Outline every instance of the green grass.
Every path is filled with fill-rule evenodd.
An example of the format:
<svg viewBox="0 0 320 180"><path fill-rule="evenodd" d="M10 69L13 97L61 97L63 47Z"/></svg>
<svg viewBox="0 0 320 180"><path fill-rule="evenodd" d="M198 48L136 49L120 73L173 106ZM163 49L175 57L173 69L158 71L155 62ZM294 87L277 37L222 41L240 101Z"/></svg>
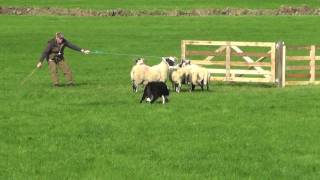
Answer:
<svg viewBox="0 0 320 180"><path fill-rule="evenodd" d="M320 44L319 17L186 17L86 17L54 17L0 16L1 31L0 52L1 65L0 120L0 179L291 179L319 179L320 166L319 155L320 145L319 116L320 86L289 87L284 89L273 88L265 85L229 84L212 83L210 92L183 92L179 94L171 92L169 104L138 104L141 92L135 94L131 93L129 74L134 57L111 55L93 55L85 56L70 50L66 50L66 56L75 76L77 86L71 87L52 88L50 84L49 73L46 65L38 71L21 87L20 82L35 67L37 60L47 41L57 31L65 32L66 38L83 47L110 52L159 56L180 55L180 39L252 41L272 41L283 40L290 44ZM146 58L149 64L156 64L161 58Z"/></svg>
<svg viewBox="0 0 320 180"><path fill-rule="evenodd" d="M228 7L251 8L278 8L283 5L297 6L306 5L313 7L319 7L320 1L318 0L307 0L309 1L301 0L270 0L262 2L258 0L223 0L225 1L217 0L169 0L165 1L149 0L137 0L133 1L127 0L94 0L90 1L80 0L67 1L57 0L48 0L44 1L40 0L25 1L17 0L12 0L8 1L4 0L0 0L0 4L6 6L10 5L19 6L24 6L31 7L29 6L46 7L66 7L73 8L78 7L86 9L112 9L117 8L132 9L172 9L179 8L177 9L207 8L221 8Z"/></svg>

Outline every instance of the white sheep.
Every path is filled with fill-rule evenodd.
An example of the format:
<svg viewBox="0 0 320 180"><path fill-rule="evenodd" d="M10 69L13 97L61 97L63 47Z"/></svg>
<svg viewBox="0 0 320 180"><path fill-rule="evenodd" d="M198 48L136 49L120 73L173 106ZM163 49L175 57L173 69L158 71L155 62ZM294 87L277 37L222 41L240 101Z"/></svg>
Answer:
<svg viewBox="0 0 320 180"><path fill-rule="evenodd" d="M189 60L184 60L183 63L183 67L187 68L186 69L186 74L188 81L189 82L191 86L190 91L193 91L196 85L199 85L203 91L205 85L206 87L207 85L207 90L209 90L209 82L210 74L207 69L198 65L192 64L191 64Z"/></svg>
<svg viewBox="0 0 320 180"><path fill-rule="evenodd" d="M207 86L207 90L209 90L209 80L210 76L207 69L202 67L198 67L200 68L192 68L191 71L190 81L191 83L191 91L193 91L195 87L195 85L199 85L200 87L203 92L204 86Z"/></svg>
<svg viewBox="0 0 320 180"><path fill-rule="evenodd" d="M145 64L144 63L144 59L140 58L137 60L136 61L136 65L133 66L130 73L132 84L133 91L136 92L138 91L138 86L142 84L145 85L154 80L156 80L160 79L160 73L156 72L158 71L151 70L151 67Z"/></svg>
<svg viewBox="0 0 320 180"><path fill-rule="evenodd" d="M130 74L131 76L133 91L137 92L138 90L138 85L142 84L146 85L149 82L157 81L166 82L168 76L169 66L175 65L174 64L175 60L173 58L169 57L170 58L165 58L163 57L161 62L157 65L151 66L145 65L143 59L138 59L136 65L133 66Z"/></svg>
<svg viewBox="0 0 320 180"><path fill-rule="evenodd" d="M183 84L187 84L187 79L188 71L187 67L182 67L183 63L183 60L181 63L177 65L172 68L173 69L169 76L172 83L172 87L175 91L179 93L181 90L182 83Z"/></svg>
<svg viewBox="0 0 320 180"><path fill-rule="evenodd" d="M153 66L151 66L151 70L154 71L158 72L160 74L160 78L158 79L154 79L154 81L159 81L166 82L167 78L168 78L169 66L175 65L174 64L174 59L171 59L171 57L167 58L166 57L162 57L162 61L158 64ZM173 65L172 63L173 61Z"/></svg>

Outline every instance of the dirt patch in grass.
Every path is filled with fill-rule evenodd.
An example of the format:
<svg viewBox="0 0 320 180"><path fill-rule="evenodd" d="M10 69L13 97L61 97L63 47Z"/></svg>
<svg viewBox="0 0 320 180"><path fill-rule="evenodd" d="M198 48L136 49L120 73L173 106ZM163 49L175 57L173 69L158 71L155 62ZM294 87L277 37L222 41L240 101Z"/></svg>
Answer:
<svg viewBox="0 0 320 180"><path fill-rule="evenodd" d="M86 9L72 8L55 8L49 7L45 8L23 7L4 7L0 6L0 14L13 15L28 15L35 16L39 15L68 16L214 16L218 15L229 16L262 16L270 15L274 16L283 15L320 15L320 8L311 8L307 6L296 7L286 6L282 6L277 9L256 9L234 8L215 8L201 9L181 10L177 9L167 10L152 9L148 10L135 10L121 9L99 10Z"/></svg>

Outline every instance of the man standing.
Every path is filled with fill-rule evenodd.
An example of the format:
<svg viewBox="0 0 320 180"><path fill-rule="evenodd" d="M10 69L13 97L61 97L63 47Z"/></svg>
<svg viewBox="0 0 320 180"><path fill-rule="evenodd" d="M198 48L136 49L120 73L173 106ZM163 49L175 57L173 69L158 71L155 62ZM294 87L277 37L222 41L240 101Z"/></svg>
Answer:
<svg viewBox="0 0 320 180"><path fill-rule="evenodd" d="M37 65L36 66L37 68L41 68L45 57L48 62L49 68L51 75L52 82L54 86L59 86L58 71L58 67L62 70L64 74L67 81L67 85L74 85L71 69L70 68L65 61L64 56L64 48L67 47L76 51L77 51L81 52L85 54L89 54L90 50L83 49L73 44L64 38L64 36L61 32L57 32L55 38L52 39L48 41L48 45L47 46L44 50L41 56Z"/></svg>

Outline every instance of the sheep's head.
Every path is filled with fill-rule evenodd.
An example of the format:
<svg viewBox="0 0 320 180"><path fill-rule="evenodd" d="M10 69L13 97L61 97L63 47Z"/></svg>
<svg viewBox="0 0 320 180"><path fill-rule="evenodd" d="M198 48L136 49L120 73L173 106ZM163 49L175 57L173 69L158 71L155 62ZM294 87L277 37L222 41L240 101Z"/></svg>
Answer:
<svg viewBox="0 0 320 180"><path fill-rule="evenodd" d="M185 60L183 58L177 66L181 68L181 67L185 66Z"/></svg>
<svg viewBox="0 0 320 180"><path fill-rule="evenodd" d="M181 67L183 67L191 64L191 61L187 59L182 59L179 65Z"/></svg>
<svg viewBox="0 0 320 180"><path fill-rule="evenodd" d="M169 66L174 66L175 64L176 58L171 56L169 57L162 57L162 61L166 62Z"/></svg>
<svg viewBox="0 0 320 180"><path fill-rule="evenodd" d="M136 58L136 63L137 65L144 64L144 59L142 58L138 58L137 60Z"/></svg>

